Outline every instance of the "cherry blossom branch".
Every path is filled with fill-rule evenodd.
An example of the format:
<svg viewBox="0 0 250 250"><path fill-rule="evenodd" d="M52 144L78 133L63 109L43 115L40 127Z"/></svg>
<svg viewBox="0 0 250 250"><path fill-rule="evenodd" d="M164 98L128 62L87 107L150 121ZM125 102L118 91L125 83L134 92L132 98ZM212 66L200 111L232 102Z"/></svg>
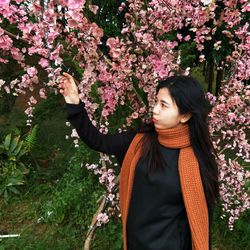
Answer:
<svg viewBox="0 0 250 250"><path fill-rule="evenodd" d="M137 91L133 85L133 88L132 88L140 102L143 107L145 108L147 107L140 95ZM100 51L101 58L102 56L106 62L112 67L113 65L109 59L108 59L106 55L105 55Z"/></svg>
<svg viewBox="0 0 250 250"><path fill-rule="evenodd" d="M99 214L103 212L105 209L108 202L107 203L106 193L108 192L104 192L104 193L99 199L97 202L98 204L100 201L100 204L96 212L93 217L87 233L86 239L84 243L84 250L89 250L91 246L91 242L94 235L95 231L97 227L96 225L98 220L97 219ZM118 185L119 179L119 175L115 180L115 185L113 189L117 189L116 188Z"/></svg>
<svg viewBox="0 0 250 250"><path fill-rule="evenodd" d="M19 40L29 44L29 41L27 39L21 38L19 36L12 33L2 28L2 29L6 35L10 36L11 37L17 39L15 40Z"/></svg>
<svg viewBox="0 0 250 250"><path fill-rule="evenodd" d="M89 227L89 230L88 230L86 239L84 243L84 250L89 250L91 245L91 243L95 230L97 226L96 227L97 220L97 216L105 209L106 201L105 195L102 195L102 197L100 205L97 210L92 219L92 221Z"/></svg>
<svg viewBox="0 0 250 250"><path fill-rule="evenodd" d="M96 212L93 217L87 233L86 239L84 243L84 250L90 250L92 238L93 238L95 231L96 227L97 229L98 215L104 211L108 202L108 199L106 198L107 194L107 191L105 191L103 195L98 199L97 203L101 202ZM100 156L102 167L106 169L107 168L105 160L104 161L103 156L106 154L100 153ZM117 187L119 180L119 175L115 180L115 184L112 190L110 191L113 191ZM102 114L99 121L99 126L101 123L103 118Z"/></svg>

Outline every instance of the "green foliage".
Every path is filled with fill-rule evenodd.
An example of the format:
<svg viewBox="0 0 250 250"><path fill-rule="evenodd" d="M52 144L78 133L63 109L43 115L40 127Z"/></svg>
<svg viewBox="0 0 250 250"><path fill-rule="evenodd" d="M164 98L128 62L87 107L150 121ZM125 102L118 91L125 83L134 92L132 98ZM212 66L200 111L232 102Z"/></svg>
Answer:
<svg viewBox="0 0 250 250"><path fill-rule="evenodd" d="M181 68L192 67L196 65L197 64L197 60L198 56L196 50L196 46L195 42L190 42L192 43L182 43L179 47L179 48L181 51Z"/></svg>
<svg viewBox="0 0 250 250"><path fill-rule="evenodd" d="M62 98L62 96L58 94L56 94L52 92L53 93L48 94L48 98L43 101L37 104L35 109L34 112L34 123L38 123L38 124L45 120L47 120L50 118L54 117L57 113L59 111L61 111L62 107L62 103L61 105L60 101Z"/></svg>
<svg viewBox="0 0 250 250"><path fill-rule="evenodd" d="M237 220L234 226L234 230L233 231L229 231L226 219L222 220L220 216L222 212L220 206L218 206L215 211L214 217L214 221L212 231L212 241L215 248L215 249L226 250L246 250L250 249L250 223L249 225L250 217L250 210L245 211L243 215Z"/></svg>
<svg viewBox="0 0 250 250"><path fill-rule="evenodd" d="M97 229L95 237L92 243L91 249L96 250L101 250L99 249L106 250L122 250L123 248L122 228L122 226L121 222L112 218L107 225L105 225L102 227Z"/></svg>
<svg viewBox="0 0 250 250"><path fill-rule="evenodd" d="M97 180L89 173L83 170L80 166L80 164L75 164L77 165L71 166L70 171L65 173L63 177L59 181L55 189L54 189L52 197L46 203L44 207L44 215L40 219L45 222L54 223L62 223L68 221L69 219L74 221L80 227L86 227L86 221L90 220L94 212L93 204L98 198L101 195L100 190L98 190Z"/></svg>
<svg viewBox="0 0 250 250"><path fill-rule="evenodd" d="M4 196L5 200L7 200L10 193L19 194L19 191L17 187L25 184L25 177L29 172L29 164L23 161L24 156L29 155L30 151L34 146L36 134L37 124L28 134L24 140L21 139L20 131L17 129L5 136L5 137L0 145L0 195Z"/></svg>
<svg viewBox="0 0 250 250"><path fill-rule="evenodd" d="M34 148L36 143L37 143L37 134L38 124L36 124L29 132L26 138L25 139L25 145L28 151L30 151Z"/></svg>
<svg viewBox="0 0 250 250"><path fill-rule="evenodd" d="M2 115L7 113L10 112L14 105L16 98L17 97L6 93L0 93L0 114Z"/></svg>
<svg viewBox="0 0 250 250"><path fill-rule="evenodd" d="M161 35L159 37L160 40L164 40L175 41L176 39L176 31L172 31L168 33L164 33Z"/></svg>
<svg viewBox="0 0 250 250"><path fill-rule="evenodd" d="M98 11L96 15L95 15L91 12L86 10L86 13L89 19L90 20L97 23L99 27L103 28L104 32L104 36L106 40L109 37L114 37L119 36L122 34L120 32L122 28L123 23L125 22L124 15L125 12L119 12L118 8L122 2L125 2L122 0L115 1L113 0L108 0L104 1L100 0L94 0L96 1L91 1L93 5L94 4L98 5L100 9Z"/></svg>

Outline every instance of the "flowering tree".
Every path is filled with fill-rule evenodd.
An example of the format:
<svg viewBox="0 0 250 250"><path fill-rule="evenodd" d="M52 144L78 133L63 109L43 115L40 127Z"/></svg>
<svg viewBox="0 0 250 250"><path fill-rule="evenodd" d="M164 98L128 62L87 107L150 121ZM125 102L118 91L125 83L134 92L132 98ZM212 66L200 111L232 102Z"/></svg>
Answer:
<svg viewBox="0 0 250 250"><path fill-rule="evenodd" d="M146 121L153 106L156 85L158 80L176 74L188 75L193 65L212 65L212 69L207 66L206 70L214 73L216 69L219 82L216 96L212 95L210 86L207 96L213 108L210 114L209 126L214 145L219 154L220 182L220 189L223 211L222 218L227 216L229 228L233 230L233 224L245 210L250 207L250 200L246 190L246 181L250 175L246 165L249 161L250 146L246 136L250 127L250 89L248 84L250 75L250 46L249 21L250 3L246 0L223 0L219 1L207 0L198 1L178 0L129 0L122 2L117 11L124 19L120 33L114 37L107 37L103 29L91 17L102 12L102 6L93 5L91 1L79 0L57 0L53 1L21 0L0 0L0 65L7 65L15 60L23 75L8 82L4 79L0 80L0 90L15 95L24 94L28 89L33 90L39 81L38 73L42 71L46 72L47 82L43 82L39 92L41 98L45 98L50 91L58 92L57 78L65 68L77 69L79 80L80 99L85 103L86 109L94 125L98 126L103 134L108 132L108 118L121 106L127 105L131 111L121 129L127 129L134 120L141 119ZM99 181L106 186L107 191L92 222L86 244L87 248L95 227L107 223L110 215L119 215L117 187L117 179L112 168L112 158L101 154L101 165L93 164L85 164L89 170L100 176ZM31 127L34 108L37 100L31 95L25 112L28 116L27 125ZM101 103L97 103L91 96L91 89L95 85L101 98ZM185 49L193 46L194 50L190 52L193 59L187 62ZM78 136L74 129L71 136L78 146ZM96 115L98 109L101 109L101 118Z"/></svg>

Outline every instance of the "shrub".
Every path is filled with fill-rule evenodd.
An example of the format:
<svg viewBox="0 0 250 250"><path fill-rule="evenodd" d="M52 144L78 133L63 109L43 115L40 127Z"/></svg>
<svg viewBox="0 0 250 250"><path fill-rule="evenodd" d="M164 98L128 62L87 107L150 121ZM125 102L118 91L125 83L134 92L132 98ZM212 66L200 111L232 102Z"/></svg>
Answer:
<svg viewBox="0 0 250 250"><path fill-rule="evenodd" d="M12 132L5 136L5 137L0 145L0 195L4 196L5 200L7 200L10 193L18 194L19 192L18 187L25 184L25 177L29 172L29 166L30 166L27 162L23 161L24 156L28 155L33 147L34 147L37 127L37 125L33 127L24 140L21 139L21 134L16 135ZM16 132L20 133L20 131Z"/></svg>

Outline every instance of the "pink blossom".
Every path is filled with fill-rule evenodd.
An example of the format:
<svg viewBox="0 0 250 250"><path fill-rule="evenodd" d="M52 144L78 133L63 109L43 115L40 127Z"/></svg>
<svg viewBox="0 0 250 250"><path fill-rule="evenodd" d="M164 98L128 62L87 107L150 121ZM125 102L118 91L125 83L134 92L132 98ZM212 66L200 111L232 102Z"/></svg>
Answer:
<svg viewBox="0 0 250 250"><path fill-rule="evenodd" d="M0 58L0 63L8 64L6 63L10 62L6 59Z"/></svg>
<svg viewBox="0 0 250 250"><path fill-rule="evenodd" d="M115 196L114 194L109 194L108 197L109 200L112 201L114 200Z"/></svg>
<svg viewBox="0 0 250 250"><path fill-rule="evenodd" d="M33 117L33 109L35 108L32 107L27 108L24 112L29 116L27 117Z"/></svg>
<svg viewBox="0 0 250 250"><path fill-rule="evenodd" d="M7 35L3 35L1 36L0 37L0 49L5 50L10 50L10 49L12 46L13 42L11 38L10 39Z"/></svg>
<svg viewBox="0 0 250 250"><path fill-rule="evenodd" d="M242 12L250 12L250 3L246 3L242 9Z"/></svg>
<svg viewBox="0 0 250 250"><path fill-rule="evenodd" d="M11 93L10 92L10 88L8 86L4 86L4 88L7 94Z"/></svg>
<svg viewBox="0 0 250 250"><path fill-rule="evenodd" d="M74 137L79 138L78 134L77 133L76 129L73 129L72 132L71 137Z"/></svg>
<svg viewBox="0 0 250 250"><path fill-rule="evenodd" d="M68 0L68 7L72 9L79 9L83 8L84 4L85 4L85 0Z"/></svg>
<svg viewBox="0 0 250 250"><path fill-rule="evenodd" d="M1 87L5 84L5 81L1 79L0 80L0 89L1 91Z"/></svg>
<svg viewBox="0 0 250 250"><path fill-rule="evenodd" d="M30 104L36 104L37 102L37 101L32 95L29 99Z"/></svg>
<svg viewBox="0 0 250 250"><path fill-rule="evenodd" d="M186 41L189 41L191 39L190 35L188 35L184 37L185 42Z"/></svg>
<svg viewBox="0 0 250 250"><path fill-rule="evenodd" d="M97 226L101 226L102 224L106 224L109 220L109 218L106 213L99 213L97 216Z"/></svg>
<svg viewBox="0 0 250 250"><path fill-rule="evenodd" d="M29 67L28 69L27 67L27 72L29 76L33 77L34 76L38 73L37 69L34 67Z"/></svg>
<svg viewBox="0 0 250 250"><path fill-rule="evenodd" d="M183 38L181 34L177 33L177 37L179 41L182 41L182 37Z"/></svg>
<svg viewBox="0 0 250 250"><path fill-rule="evenodd" d="M47 99L47 97L45 93L45 89L43 88L42 87L39 91L39 94L40 98L45 99Z"/></svg>
<svg viewBox="0 0 250 250"><path fill-rule="evenodd" d="M90 11L94 13L96 15L99 8L99 6L95 5L89 5L89 7Z"/></svg>
<svg viewBox="0 0 250 250"><path fill-rule="evenodd" d="M4 6L2 7L9 5L10 0L0 0L0 6Z"/></svg>
<svg viewBox="0 0 250 250"><path fill-rule="evenodd" d="M213 93L207 92L206 96L209 102L213 107L215 103L217 98L215 98L217 97L212 94Z"/></svg>
<svg viewBox="0 0 250 250"><path fill-rule="evenodd" d="M76 20L72 19L68 19L68 27L72 28L74 28L72 29L77 28L78 22Z"/></svg>
<svg viewBox="0 0 250 250"><path fill-rule="evenodd" d="M132 114L132 118L135 119L137 119L139 115L138 112L133 112Z"/></svg>
<svg viewBox="0 0 250 250"><path fill-rule="evenodd" d="M75 147L79 147L78 140L78 138L73 140L74 146Z"/></svg>
<svg viewBox="0 0 250 250"><path fill-rule="evenodd" d="M201 0L201 1L204 5L208 5L213 2L212 1L212 0Z"/></svg>
<svg viewBox="0 0 250 250"><path fill-rule="evenodd" d="M48 60L43 58L41 58L38 63L44 68L45 68L49 66Z"/></svg>
<svg viewBox="0 0 250 250"><path fill-rule="evenodd" d="M215 50L219 50L221 47L221 41L217 41L214 45Z"/></svg>

